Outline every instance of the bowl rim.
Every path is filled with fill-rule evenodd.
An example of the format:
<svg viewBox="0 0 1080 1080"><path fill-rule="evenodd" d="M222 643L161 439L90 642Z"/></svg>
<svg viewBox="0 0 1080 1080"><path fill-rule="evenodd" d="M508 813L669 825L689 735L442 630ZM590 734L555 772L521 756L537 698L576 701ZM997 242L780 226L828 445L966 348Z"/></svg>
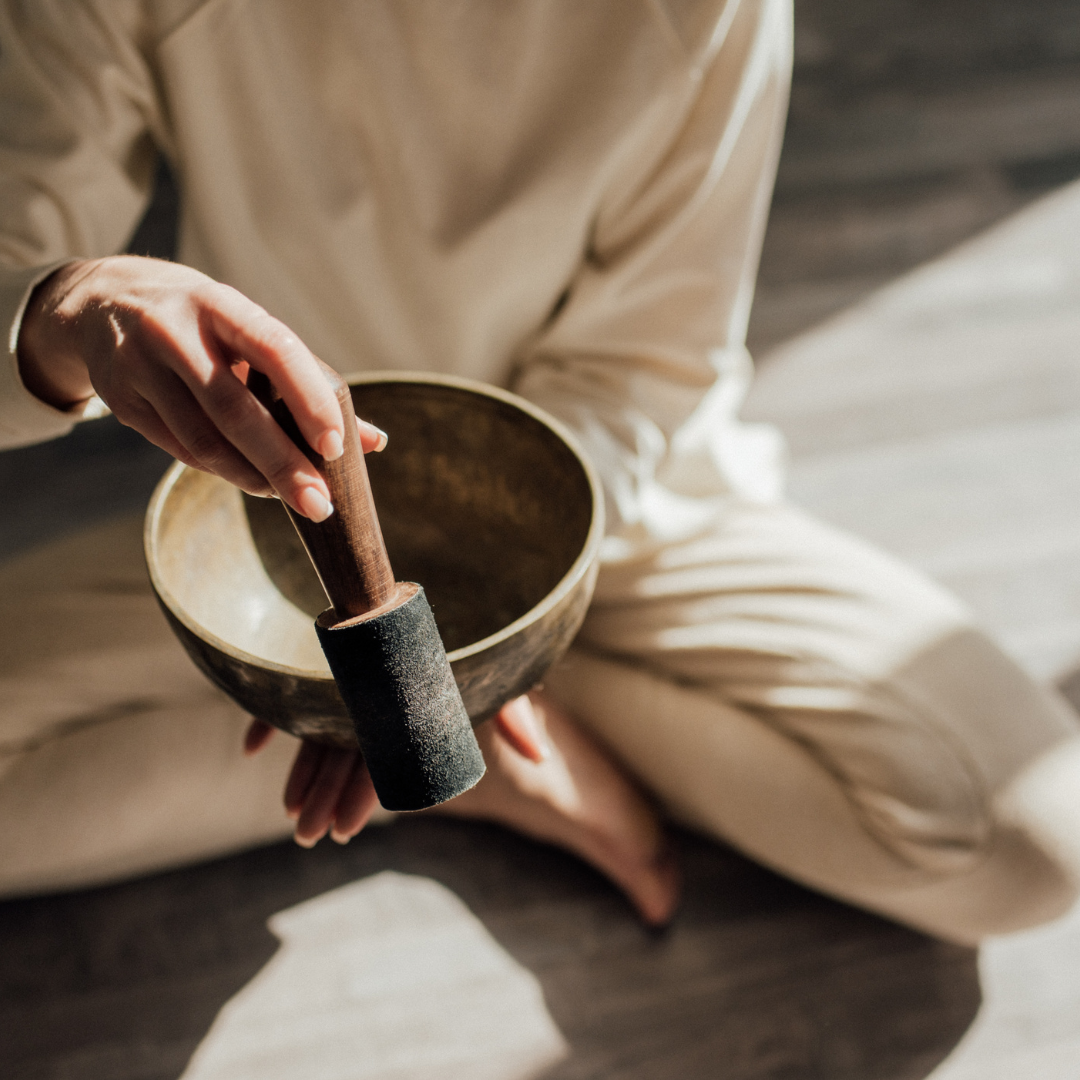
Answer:
<svg viewBox="0 0 1080 1080"><path fill-rule="evenodd" d="M492 648L543 617L566 598L596 561L604 535L605 517L604 493L597 471L584 452L575 434L565 425L545 410L514 393L484 382L454 375L416 371L379 370L341 373L350 386L368 383L415 383L450 387L492 398L526 413L558 435L572 452L583 470L592 495L592 518L581 550L566 573L540 603L494 634L446 654L451 664ZM294 677L330 682L334 680L328 670L295 667L257 656L222 639L189 615L166 585L158 569L158 552L163 509L174 487L187 473L195 473L209 481L233 486L219 477L210 477L176 460L159 481L150 499L144 521L144 555L154 592L172 617L198 638L240 662Z"/></svg>

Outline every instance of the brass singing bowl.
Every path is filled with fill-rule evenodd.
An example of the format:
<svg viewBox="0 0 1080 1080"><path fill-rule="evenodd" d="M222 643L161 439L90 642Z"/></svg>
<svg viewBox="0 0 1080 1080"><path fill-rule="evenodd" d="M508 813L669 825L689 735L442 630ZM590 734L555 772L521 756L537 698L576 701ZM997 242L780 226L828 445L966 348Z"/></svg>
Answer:
<svg viewBox="0 0 1080 1080"><path fill-rule="evenodd" d="M377 373L349 376L357 414L389 433L387 450L366 456L369 474L390 559L398 580L418 581L426 590L468 713L475 725L533 686L570 643L581 624L595 584L603 523L603 501L597 477L564 427L540 409L508 392L471 380L425 374ZM245 710L299 737L346 747L356 747L352 726L318 643L312 622L329 602L280 502L248 496L224 481L177 463L164 475L148 505L144 541L151 582L169 623L198 667Z"/></svg>

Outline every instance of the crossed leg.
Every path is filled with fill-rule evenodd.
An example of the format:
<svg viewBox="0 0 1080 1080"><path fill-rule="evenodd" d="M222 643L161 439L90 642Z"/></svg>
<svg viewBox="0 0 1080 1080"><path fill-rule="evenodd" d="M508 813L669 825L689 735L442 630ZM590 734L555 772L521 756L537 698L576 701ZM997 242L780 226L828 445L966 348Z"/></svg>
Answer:
<svg viewBox="0 0 1080 1080"><path fill-rule="evenodd" d="M655 797L670 817L731 843L767 865L821 890L945 937L964 942L1046 921L1069 908L1080 884L1080 733L1071 709L1055 694L1037 686L975 627L961 605L936 585L882 553L787 506L735 506L718 532L602 572L596 598L574 651L547 676L546 689ZM640 840L630 892L656 892L645 843Z"/></svg>
<svg viewBox="0 0 1080 1080"><path fill-rule="evenodd" d="M481 731L491 775L447 812L493 819L578 852L617 881L649 921L664 921L674 904L677 885L654 814L626 770L676 819L734 844L761 861L810 885L942 935L964 941L1049 919L1072 903L1080 875L1080 736L1065 704L1035 686L972 625L960 605L912 571L788 507L735 507L718 533L603 571L595 602L575 650L550 673L539 716L551 752L529 754L529 731ZM8 826L0 841L0 894L73 887L179 864L277 839L292 829L279 803L295 744L283 736L254 759L242 756L243 714L206 685L174 641L155 607L142 570L138 523L133 519L92 530L0 568L6 612L0 684L0 810Z"/></svg>

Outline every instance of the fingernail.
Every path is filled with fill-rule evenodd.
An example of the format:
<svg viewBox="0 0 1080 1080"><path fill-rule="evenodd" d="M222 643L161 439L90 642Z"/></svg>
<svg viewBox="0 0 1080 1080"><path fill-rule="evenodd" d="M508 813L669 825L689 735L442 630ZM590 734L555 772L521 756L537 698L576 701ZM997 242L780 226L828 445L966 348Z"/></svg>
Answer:
<svg viewBox="0 0 1080 1080"><path fill-rule="evenodd" d="M340 833L333 829L330 833L331 840L340 845L347 845L352 837L348 835Z"/></svg>
<svg viewBox="0 0 1080 1080"><path fill-rule="evenodd" d="M294 833L294 839L295 843L305 849L310 849L314 847L318 841L318 838L314 838L302 837Z"/></svg>
<svg viewBox="0 0 1080 1080"><path fill-rule="evenodd" d="M388 440L388 434L384 431L373 424L358 418L358 425L370 436L374 436L379 440L374 448L374 452L380 452L386 447Z"/></svg>
<svg viewBox="0 0 1080 1080"><path fill-rule="evenodd" d="M302 489L297 497L297 501L301 512L308 518L317 523L326 520L334 511L333 505L315 488L310 486Z"/></svg>
<svg viewBox="0 0 1080 1080"><path fill-rule="evenodd" d="M335 460L341 456L343 452L343 440L336 430L331 429L324 434L320 440L318 450L324 460L330 461Z"/></svg>

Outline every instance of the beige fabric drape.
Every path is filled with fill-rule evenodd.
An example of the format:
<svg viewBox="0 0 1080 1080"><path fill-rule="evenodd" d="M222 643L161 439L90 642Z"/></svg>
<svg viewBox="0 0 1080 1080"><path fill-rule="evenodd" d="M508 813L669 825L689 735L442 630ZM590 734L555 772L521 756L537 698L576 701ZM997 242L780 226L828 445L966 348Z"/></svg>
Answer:
<svg viewBox="0 0 1080 1080"><path fill-rule="evenodd" d="M599 593L578 646L546 677L545 684L637 774L674 819L729 841L774 868L831 893L945 936L965 941L1042 921L1063 911L1076 895L1079 739L1065 704L1034 685L975 628L955 600L895 561L784 506L734 505L721 531L656 553L633 573L625 566L602 573ZM0 633L0 896L77 887L211 857L289 835L280 797L296 741L281 735L254 760L240 754L246 716L211 687L187 658L156 608L141 558L141 519L136 515L64 538L0 566L5 618ZM1010 813L1017 793L1034 786L1049 805L1048 814Z"/></svg>
<svg viewBox="0 0 1080 1080"><path fill-rule="evenodd" d="M1050 918L1073 900L1080 874L1080 739L1064 704L1030 683L939 589L893 561L809 520L779 501L779 444L770 429L741 426L736 414L750 371L742 341L783 121L790 48L790 12L785 0L432 2L312 0L9 0L0 9L0 322L10 329L8 362L0 365L0 445L13 446L64 433L78 418L43 406L22 389L14 361L20 311L30 288L60 260L121 249L147 199L156 146L172 159L183 193L180 258L253 296L336 367L448 371L512 386L576 428L606 480L611 525L596 598L577 648L549 677L549 687L640 776L674 817L731 841L771 866L840 896L961 941ZM277 796L291 756L287 739L253 762L239 755L244 718L190 667L155 608L140 561L138 520L122 520L70 537L0 567L0 893L71 887L202 858L287 834Z"/></svg>

